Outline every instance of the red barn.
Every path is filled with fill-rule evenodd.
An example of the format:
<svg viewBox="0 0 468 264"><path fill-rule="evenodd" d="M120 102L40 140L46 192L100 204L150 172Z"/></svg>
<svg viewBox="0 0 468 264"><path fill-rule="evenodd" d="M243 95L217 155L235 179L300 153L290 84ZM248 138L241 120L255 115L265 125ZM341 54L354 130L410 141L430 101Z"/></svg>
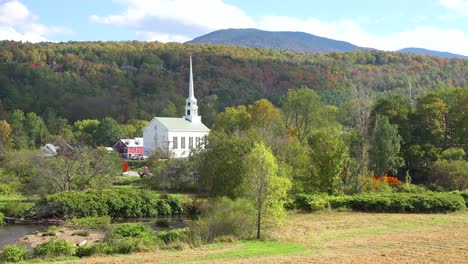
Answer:
<svg viewBox="0 0 468 264"><path fill-rule="evenodd" d="M114 143L113 149L119 153L122 158L129 159L142 159L143 157L143 138L135 138L133 139L120 139L115 145Z"/></svg>

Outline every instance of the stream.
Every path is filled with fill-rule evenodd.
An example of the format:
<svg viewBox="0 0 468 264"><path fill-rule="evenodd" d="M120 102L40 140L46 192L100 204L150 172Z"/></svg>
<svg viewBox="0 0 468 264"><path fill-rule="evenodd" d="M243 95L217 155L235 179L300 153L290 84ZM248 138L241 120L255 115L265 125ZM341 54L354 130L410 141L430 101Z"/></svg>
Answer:
<svg viewBox="0 0 468 264"><path fill-rule="evenodd" d="M13 225L3 224L5 225L0 225L0 251L6 245L15 243L18 240L22 238L26 235L38 231L42 230L46 227L45 226L37 225Z"/></svg>

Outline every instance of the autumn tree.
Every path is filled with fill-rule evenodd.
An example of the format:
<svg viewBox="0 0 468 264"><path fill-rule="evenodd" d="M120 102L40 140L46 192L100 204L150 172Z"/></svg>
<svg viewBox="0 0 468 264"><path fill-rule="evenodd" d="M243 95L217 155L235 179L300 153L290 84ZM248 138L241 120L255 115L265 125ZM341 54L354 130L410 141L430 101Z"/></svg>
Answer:
<svg viewBox="0 0 468 264"><path fill-rule="evenodd" d="M278 175L278 166L275 158L269 149L262 143L255 143L253 148L245 157L242 164L244 169L245 174L242 191L243 195L254 203L256 210L257 239L261 239L261 231L264 226L270 224L283 214L284 210L284 201L291 186L290 180L282 175Z"/></svg>
<svg viewBox="0 0 468 264"><path fill-rule="evenodd" d="M11 143L11 136L12 130L10 124L5 120L0 120L0 143L1 147L9 147Z"/></svg>

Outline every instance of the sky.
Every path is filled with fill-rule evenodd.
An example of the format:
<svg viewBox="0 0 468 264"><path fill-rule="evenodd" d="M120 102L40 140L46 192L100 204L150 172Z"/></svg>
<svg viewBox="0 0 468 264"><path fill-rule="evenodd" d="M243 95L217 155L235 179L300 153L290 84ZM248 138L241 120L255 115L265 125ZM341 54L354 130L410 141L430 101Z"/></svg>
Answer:
<svg viewBox="0 0 468 264"><path fill-rule="evenodd" d="M158 0L0 0L0 40L13 40L34 42L49 41L57 42L76 41L106 41L133 40L171 42L184 42L199 36L216 30L230 28L255 28L272 31L300 31L324 37L345 41L360 46L392 51L407 47L417 47L460 54L468 56L468 0L324 0Z"/></svg>

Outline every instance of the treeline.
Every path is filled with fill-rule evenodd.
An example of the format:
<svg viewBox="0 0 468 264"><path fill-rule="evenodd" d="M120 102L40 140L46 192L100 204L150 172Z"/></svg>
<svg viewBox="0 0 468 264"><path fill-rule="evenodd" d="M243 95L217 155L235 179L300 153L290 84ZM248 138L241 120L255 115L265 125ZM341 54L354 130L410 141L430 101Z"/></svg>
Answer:
<svg viewBox="0 0 468 264"><path fill-rule="evenodd" d="M200 102L200 110L208 126L214 122L216 114L227 106L250 104L259 99L266 98L276 105L280 104L279 99L290 89L306 85L316 91L324 103L341 106L346 103L351 93L350 85L358 79L365 78L373 91L409 94L409 86L413 95L443 87L467 87L467 60L438 58L428 56L375 51L357 51L345 53L317 54L302 54L264 49L216 46L201 44L187 44L147 42L89 42L43 43L34 44L8 41L1 41L0 46L0 118L4 119L16 109L29 113L33 112L44 118L51 115L67 119L71 123L85 119L100 119L111 117L122 123L132 119L148 120L155 116L169 115L182 116L188 83L188 56L193 53L196 95Z"/></svg>
<svg viewBox="0 0 468 264"><path fill-rule="evenodd" d="M468 128L468 89L439 90L421 95L414 103L407 97L396 94L386 94L373 99L361 83L357 83L350 103L341 108L322 103L316 92L305 87L288 91L279 109L264 98L251 105L226 108L218 117L208 138L206 149L193 156L200 176L200 187L214 196L238 197L244 183L253 176L249 172L255 164L246 163L246 158L262 143L274 159L269 168L277 167L277 175L287 178L291 185L289 190L291 194L304 193L349 194L370 191L379 191L393 186L398 187L402 182L422 184L433 190L463 190L468 188L468 163L466 153L468 149L468 140L466 132Z"/></svg>

